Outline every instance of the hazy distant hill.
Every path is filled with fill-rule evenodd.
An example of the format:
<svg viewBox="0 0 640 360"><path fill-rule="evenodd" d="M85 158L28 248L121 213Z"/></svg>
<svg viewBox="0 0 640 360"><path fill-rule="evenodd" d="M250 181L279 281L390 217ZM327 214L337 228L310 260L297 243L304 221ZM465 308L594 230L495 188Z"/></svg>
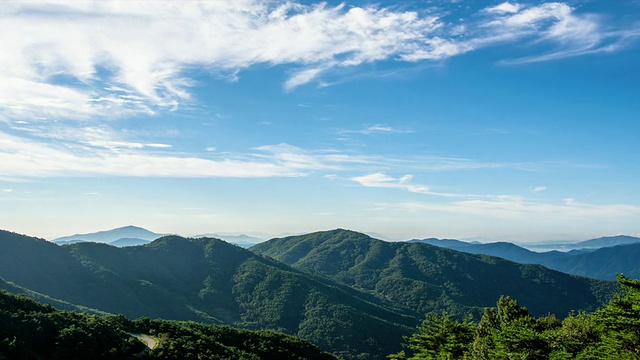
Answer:
<svg viewBox="0 0 640 360"><path fill-rule="evenodd" d="M500 295L508 295L517 299L535 314L554 313L563 317L571 310L595 308L603 302L613 289L612 283L568 275L536 265L524 265L489 256L467 254L422 243L390 242L381 241L360 233L346 230L334 230L271 240L254 246L251 250L274 258L310 273L318 273L351 286L365 290L423 313L443 309L459 314L482 311L482 308L492 306Z"/></svg>
<svg viewBox="0 0 640 360"><path fill-rule="evenodd" d="M158 234L140 227L132 226L127 226L119 228L92 233L71 235L55 239L53 242L59 245L69 244L82 241L89 242L110 243L122 239L137 239L151 241L165 235L166 234Z"/></svg>
<svg viewBox="0 0 640 360"><path fill-rule="evenodd" d="M625 276L636 279L640 278L640 242L634 244L624 245L602 248L586 253L579 253L573 256L566 258L546 261L544 265L550 268L569 273L601 279L616 279L615 273L623 273Z"/></svg>
<svg viewBox="0 0 640 360"><path fill-rule="evenodd" d="M598 238L584 241L573 244L573 249L579 249L588 248L586 249L600 248L631 244L640 243L640 238L631 236L619 235L620 236L615 236Z"/></svg>
<svg viewBox="0 0 640 360"><path fill-rule="evenodd" d="M478 242L468 242L452 239L445 239L429 238L424 239L418 239L408 240L407 242L411 243L415 242L426 243L432 245L453 249L458 249L467 247L472 246L476 244L481 244Z"/></svg>
<svg viewBox="0 0 640 360"><path fill-rule="evenodd" d="M385 355L398 350L403 335L410 334L419 321L411 311L392 306L372 296L325 279L300 272L284 264L258 256L249 251L216 239L187 239L176 236L166 236L144 246L118 248L101 243L85 242L61 247L44 240L8 232L0 231L0 276L18 285L63 301L134 318L140 316L230 324L251 329L272 329L289 333L309 340L348 359L359 357L370 359L384 359Z"/></svg>
<svg viewBox="0 0 640 360"><path fill-rule="evenodd" d="M507 242L481 243L470 243L456 240L423 239L425 240L411 240L408 242L420 242L473 254L481 254L500 257L508 260L526 264L540 264L552 259L564 258L570 255L566 253L558 251L540 252L531 251L512 243Z"/></svg>
<svg viewBox="0 0 640 360"><path fill-rule="evenodd" d="M435 239L413 240L410 242L423 242L468 253L490 255L525 264L539 264L549 268L571 274L606 280L616 280L616 273L622 273L633 278L640 274L640 249L640 238L625 236L617 236L588 240L570 245L579 249L563 252L558 251L538 252L531 251L514 244L504 242L480 244L473 244L455 240L441 240ZM619 243L628 245L610 245ZM563 244L566 249L570 244Z"/></svg>
<svg viewBox="0 0 640 360"><path fill-rule="evenodd" d="M209 233L205 234L199 234L192 237L196 238L205 237L220 239L228 242L234 244L247 248L256 244L264 241L264 239L244 234L231 235L229 234L222 234Z"/></svg>
<svg viewBox="0 0 640 360"><path fill-rule="evenodd" d="M147 244L151 242L152 241L135 238L123 238L107 243L110 245L118 247L133 246L138 246Z"/></svg>

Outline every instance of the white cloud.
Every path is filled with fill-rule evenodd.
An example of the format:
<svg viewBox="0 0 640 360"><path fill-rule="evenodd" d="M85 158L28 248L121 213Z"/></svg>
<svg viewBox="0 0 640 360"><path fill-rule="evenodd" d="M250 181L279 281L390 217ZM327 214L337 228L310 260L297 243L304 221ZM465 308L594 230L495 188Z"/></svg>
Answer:
<svg viewBox="0 0 640 360"><path fill-rule="evenodd" d="M465 197L471 195L454 194L435 192L431 190L429 186L412 184L413 175L405 175L399 178L394 178L383 173L372 173L374 174L365 175L351 178L350 180L354 181L366 187L387 188L400 189L415 193L439 196L448 197Z"/></svg>
<svg viewBox="0 0 640 360"><path fill-rule="evenodd" d="M441 60L494 44L526 39L551 41L559 47L553 53L519 60L524 61L540 61L595 52L616 50L622 47L622 41L639 35L637 30L604 31L602 18L579 13L564 3L549 3L528 7L508 2L486 9L480 21L461 18L459 23L445 22L433 13L394 10L390 8L300 3L256 0L171 2L73 1L47 0L4 3L0 15L0 42L3 46L0 62L0 117L19 120L40 118L75 119L151 114L165 110L173 110L192 100L189 89L194 83L183 70L193 68L203 68L226 79L239 80L242 70L257 64L275 65L288 64L298 67L284 83L285 89L290 90L314 80L336 68L353 66L378 61L408 61ZM458 39L463 29L465 38Z"/></svg>
<svg viewBox="0 0 640 360"><path fill-rule="evenodd" d="M339 132L343 134L347 134L352 133L369 135L367 134L401 134L414 133L414 131L410 129L403 129L391 127L386 125L375 124L373 125L367 125L364 129L358 130L340 130Z"/></svg>
<svg viewBox="0 0 640 360"><path fill-rule="evenodd" d="M535 193L540 192L547 190L547 187L545 186L531 186L529 189L530 191Z"/></svg>
<svg viewBox="0 0 640 360"><path fill-rule="evenodd" d="M493 7L491 7L486 9L486 11L494 13L517 13L521 7L519 4L513 4L509 2L505 2Z"/></svg>

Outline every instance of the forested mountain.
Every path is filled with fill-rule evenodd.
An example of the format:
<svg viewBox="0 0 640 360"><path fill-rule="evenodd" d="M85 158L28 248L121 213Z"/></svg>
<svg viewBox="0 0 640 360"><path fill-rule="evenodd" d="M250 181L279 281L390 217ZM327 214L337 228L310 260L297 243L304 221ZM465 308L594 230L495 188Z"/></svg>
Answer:
<svg viewBox="0 0 640 360"><path fill-rule="evenodd" d="M557 259L545 261L543 265L553 269L568 273L602 279L615 279L616 273L621 273L631 278L640 278L640 243L625 245L621 245L597 249L593 252L581 253L562 259Z"/></svg>
<svg viewBox="0 0 640 360"><path fill-rule="evenodd" d="M48 305L42 305L24 296L15 296L0 290L0 358L21 360L40 359L61 359L88 360L111 359L117 360L136 359L205 359L309 359L328 360L336 358L332 355L301 339L275 332L240 330L225 326L199 324L192 322L140 319L131 321L123 316L97 316L68 311L60 311ZM142 333L157 344L151 350L133 335Z"/></svg>
<svg viewBox="0 0 640 360"><path fill-rule="evenodd" d="M574 276L547 269L538 265L524 265L489 256L467 254L422 243L392 242L381 241L360 233L341 229L271 240L254 246L251 250L274 258L309 273L318 273L353 287L365 290L422 313L444 310L454 314L481 314L484 308L492 306L502 294L518 298L535 314L554 313L564 317L572 310L585 310L594 309L608 299L615 287L613 283Z"/></svg>
<svg viewBox="0 0 640 360"><path fill-rule="evenodd" d="M398 349L402 336L410 333L419 320L407 311L390 305L372 296L323 278L303 273L279 262L258 256L249 251L216 239L188 239L175 236L163 237L147 245L133 247L117 248L104 244L85 242L61 247L42 239L0 231L0 276L22 287L63 301L133 318L142 316L182 320L195 320L210 323L224 323L251 329L273 329L302 337L347 359L360 358L377 359Z"/></svg>

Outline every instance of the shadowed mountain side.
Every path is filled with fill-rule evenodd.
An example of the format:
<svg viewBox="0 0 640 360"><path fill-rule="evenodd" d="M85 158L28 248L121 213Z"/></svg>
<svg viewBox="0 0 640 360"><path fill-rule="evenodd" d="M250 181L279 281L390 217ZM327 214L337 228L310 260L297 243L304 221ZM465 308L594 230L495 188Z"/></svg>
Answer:
<svg viewBox="0 0 640 360"><path fill-rule="evenodd" d="M353 287L365 290L413 309L420 313L443 310L462 315L470 312L479 315L484 307L491 307L501 295L508 295L520 300L534 314L554 313L563 318L572 310L587 310L594 309L608 299L616 288L615 283L584 278L565 274L536 265L524 265L489 256L468 254L423 243L389 242L378 240L357 232L339 229L298 236L275 239L253 246L251 250L274 258L307 272L321 274Z"/></svg>
<svg viewBox="0 0 640 360"><path fill-rule="evenodd" d="M336 357L299 338L270 331L252 331L236 329L228 326L208 325L192 322L183 322L142 318L131 321L122 316L97 316L68 311L61 311L47 305L40 304L27 297L12 295L0 290L0 355L1 359L74 359L78 360L191 359L207 360L212 359L303 359L330 360ZM143 344L137 338L146 339L152 344L146 350Z"/></svg>
<svg viewBox="0 0 640 360"><path fill-rule="evenodd" d="M630 278L640 278L640 244L631 244L602 248L591 252L579 254L563 259L550 260L543 264L547 267L568 273L602 279L616 279L616 273L621 273Z"/></svg>
<svg viewBox="0 0 640 360"><path fill-rule="evenodd" d="M579 243L594 246L629 242L630 244L599 248L587 248L565 252L551 251L538 253L523 248L515 244L503 242L480 244L474 244L453 240L441 240L435 239L413 240L408 242L416 242L427 243L441 247L473 254L481 254L499 257L516 262L526 264L537 264L566 273L604 280L616 280L616 273L622 273L633 278L640 276L640 262L637 257L640 253L640 243L634 243L636 238L625 236L617 236L590 240Z"/></svg>
<svg viewBox="0 0 640 360"><path fill-rule="evenodd" d="M163 237L147 245L121 248L97 243L81 243L60 247L44 240L1 231L0 236L0 276L21 286L64 301L113 313L121 313L132 318L143 316L182 320L196 320L211 323L226 323L252 329L273 329L300 336L347 359L358 357L376 359L399 349L402 336L410 333L419 321L396 307L388 306L371 295L359 292L326 279L306 274L281 263L258 256L249 251L216 239L187 239L175 236Z"/></svg>
<svg viewBox="0 0 640 360"><path fill-rule="evenodd" d="M0 277L0 290L8 291L8 293L25 295L41 303L49 304L61 310L67 310L80 312L99 315L112 315L106 312L73 304L30 290L7 281Z"/></svg>

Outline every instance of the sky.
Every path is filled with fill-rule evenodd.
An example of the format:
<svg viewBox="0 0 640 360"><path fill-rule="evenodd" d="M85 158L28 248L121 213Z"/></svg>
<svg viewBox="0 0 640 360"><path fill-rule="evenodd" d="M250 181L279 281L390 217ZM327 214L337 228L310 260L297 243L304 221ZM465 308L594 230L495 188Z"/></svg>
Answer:
<svg viewBox="0 0 640 360"><path fill-rule="evenodd" d="M312 1L7 1L0 8L0 228L47 239L132 225L167 233L297 233L342 228L375 233L390 239L428 238L475 238L529 242L582 239L621 234L640 236L640 0L495 1L445 0L316 2Z"/></svg>

